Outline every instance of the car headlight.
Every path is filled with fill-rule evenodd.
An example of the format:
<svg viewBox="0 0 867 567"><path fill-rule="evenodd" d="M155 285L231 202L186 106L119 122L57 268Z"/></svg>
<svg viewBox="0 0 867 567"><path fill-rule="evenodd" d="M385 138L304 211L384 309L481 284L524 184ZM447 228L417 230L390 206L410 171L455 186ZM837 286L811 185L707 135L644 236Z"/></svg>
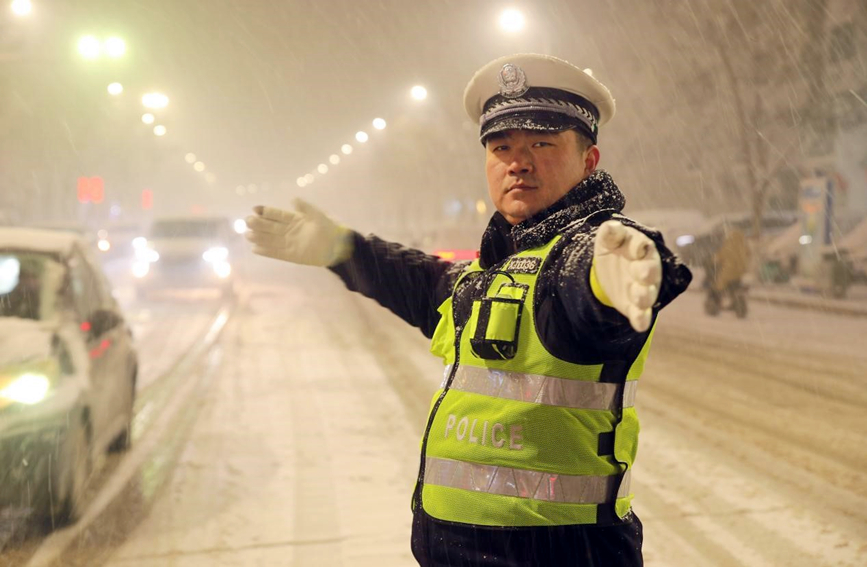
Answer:
<svg viewBox="0 0 867 567"><path fill-rule="evenodd" d="M0 398L11 401L29 405L35 404L43 400L46 396L49 390L51 382L47 376L43 374L33 373L25 373L12 381L0 390Z"/></svg>
<svg viewBox="0 0 867 567"><path fill-rule="evenodd" d="M210 263L214 263L225 262L228 257L228 249L224 247L212 247L207 250L203 253L202 258L206 261Z"/></svg>
<svg viewBox="0 0 867 567"><path fill-rule="evenodd" d="M225 279L231 275L231 266L228 262L224 261L221 261L213 263L213 268L217 276L221 279Z"/></svg>
<svg viewBox="0 0 867 567"><path fill-rule="evenodd" d="M132 268L133 275L137 278L142 278L146 276L149 272L150 268L150 262L143 260L139 260L134 262Z"/></svg>
<svg viewBox="0 0 867 567"><path fill-rule="evenodd" d="M36 361L31 360L3 369L0 373L0 408L13 403L32 405L40 402L46 398L53 384L60 375L60 366L55 357Z"/></svg>
<svg viewBox="0 0 867 567"><path fill-rule="evenodd" d="M153 263L158 261L161 258L158 252L152 248L148 247L140 247L135 249L135 253L136 261L140 261Z"/></svg>

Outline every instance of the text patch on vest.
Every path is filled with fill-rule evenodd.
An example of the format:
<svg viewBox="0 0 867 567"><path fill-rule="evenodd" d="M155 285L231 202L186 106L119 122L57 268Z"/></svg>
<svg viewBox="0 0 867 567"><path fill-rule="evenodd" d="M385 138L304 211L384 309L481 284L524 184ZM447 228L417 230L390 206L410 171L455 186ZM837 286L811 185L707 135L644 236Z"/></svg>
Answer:
<svg viewBox="0 0 867 567"><path fill-rule="evenodd" d="M539 257L515 257L510 260L506 268L506 272L525 274L535 274L539 269L543 259Z"/></svg>

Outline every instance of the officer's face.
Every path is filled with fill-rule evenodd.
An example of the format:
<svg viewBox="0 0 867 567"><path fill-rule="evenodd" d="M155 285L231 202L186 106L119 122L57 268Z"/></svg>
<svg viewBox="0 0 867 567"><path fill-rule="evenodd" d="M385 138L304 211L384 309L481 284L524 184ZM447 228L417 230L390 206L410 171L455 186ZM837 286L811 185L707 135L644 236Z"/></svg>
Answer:
<svg viewBox="0 0 867 567"><path fill-rule="evenodd" d="M598 149L594 146L583 150L575 131L571 130L551 133L522 130L507 130L490 136L486 141L486 173L490 197L496 209L512 224L516 224L545 209L560 199L573 187L595 170L599 155Z"/></svg>

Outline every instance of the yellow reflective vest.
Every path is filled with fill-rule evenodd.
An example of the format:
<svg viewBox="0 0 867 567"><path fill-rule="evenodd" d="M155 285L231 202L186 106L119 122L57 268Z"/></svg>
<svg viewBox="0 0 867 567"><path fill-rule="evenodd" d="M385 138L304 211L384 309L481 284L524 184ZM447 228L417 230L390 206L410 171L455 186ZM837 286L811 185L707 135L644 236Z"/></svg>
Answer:
<svg viewBox="0 0 867 567"><path fill-rule="evenodd" d="M548 255L561 236L556 236L547 244L511 255L498 270L482 270L477 259L464 270L454 289L468 278L486 278L486 294L473 301L471 314L463 326L455 322L452 303L454 294L439 307L441 318L432 339L431 351L445 361L445 379L432 401L427 430L422 442L422 461L415 503L431 516L441 520L488 526L542 526L607 523L626 516L631 506L630 470L636 455L639 427L634 405L636 388L651 342L652 330L635 361L614 361L608 370L605 364L581 365L556 358L545 349L534 326L534 292Z"/></svg>

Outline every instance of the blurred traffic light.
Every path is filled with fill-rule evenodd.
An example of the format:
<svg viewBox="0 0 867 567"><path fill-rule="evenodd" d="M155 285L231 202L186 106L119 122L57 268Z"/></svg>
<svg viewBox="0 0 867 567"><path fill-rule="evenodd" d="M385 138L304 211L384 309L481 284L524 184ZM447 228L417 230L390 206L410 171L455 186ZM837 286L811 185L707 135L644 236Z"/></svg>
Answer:
<svg viewBox="0 0 867 567"><path fill-rule="evenodd" d="M98 204L103 202L105 195L103 178L98 177L79 177L77 184L77 198L79 203L93 203Z"/></svg>
<svg viewBox="0 0 867 567"><path fill-rule="evenodd" d="M89 188L89 178L83 177L79 177L77 185L77 198L79 203L86 203L90 201Z"/></svg>
<svg viewBox="0 0 867 567"><path fill-rule="evenodd" d="M143 189L141 195L141 205L142 209L147 210L151 209L153 205L153 191L149 189Z"/></svg>

